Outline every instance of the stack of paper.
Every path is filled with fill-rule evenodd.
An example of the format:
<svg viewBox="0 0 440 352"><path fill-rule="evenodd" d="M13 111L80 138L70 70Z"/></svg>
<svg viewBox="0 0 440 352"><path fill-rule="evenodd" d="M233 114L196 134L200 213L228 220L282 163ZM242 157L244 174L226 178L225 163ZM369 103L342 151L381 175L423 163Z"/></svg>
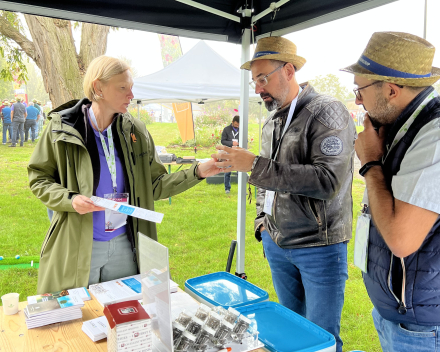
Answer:
<svg viewBox="0 0 440 352"><path fill-rule="evenodd" d="M107 328L108 324L106 316L102 316L85 322L83 322L82 329L89 337L94 342L98 341L107 337Z"/></svg>
<svg viewBox="0 0 440 352"><path fill-rule="evenodd" d="M89 286L89 290L103 307L108 306L106 305L132 300L138 300L142 299L142 293L141 274L133 276L96 284ZM177 292L178 284L170 280L170 293Z"/></svg>
<svg viewBox="0 0 440 352"><path fill-rule="evenodd" d="M55 299L59 297L65 296L70 295L68 296L76 295L80 296L83 301L87 301L91 299L90 295L85 287L82 287L78 288L59 291L51 293L47 293L39 295L32 296L28 296L27 299L28 304L33 304Z"/></svg>
<svg viewBox="0 0 440 352"><path fill-rule="evenodd" d="M81 309L84 305L83 301L77 294L72 296L64 296L54 299L42 302L31 304L24 308L24 312L26 316L26 324L29 329L38 327L50 324L82 318L82 313Z"/></svg>

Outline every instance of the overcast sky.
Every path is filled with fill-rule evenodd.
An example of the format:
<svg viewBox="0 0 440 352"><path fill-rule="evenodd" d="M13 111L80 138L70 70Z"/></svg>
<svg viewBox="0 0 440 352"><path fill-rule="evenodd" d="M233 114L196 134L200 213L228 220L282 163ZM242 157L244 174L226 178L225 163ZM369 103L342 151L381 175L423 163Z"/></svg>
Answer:
<svg viewBox="0 0 440 352"><path fill-rule="evenodd" d="M338 70L357 61L372 34L378 31L398 31L410 33L423 37L425 0L400 0L368 11L338 20L289 34L285 36L296 44L298 49L298 55L302 56L308 61L297 75L298 82L304 82L317 76L331 73L336 74L347 88L352 89L353 76L347 73L343 73ZM163 68L159 42L157 34L153 33L122 29L109 33L107 55L118 57L122 55L132 60L132 64L140 76L151 74ZM440 12L440 0L428 0L427 39L438 49L434 61L434 66L440 67L440 22L437 17ZM211 41L206 41L212 48L232 64L239 68L241 61L241 45ZM180 37L183 53L191 49L199 40Z"/></svg>

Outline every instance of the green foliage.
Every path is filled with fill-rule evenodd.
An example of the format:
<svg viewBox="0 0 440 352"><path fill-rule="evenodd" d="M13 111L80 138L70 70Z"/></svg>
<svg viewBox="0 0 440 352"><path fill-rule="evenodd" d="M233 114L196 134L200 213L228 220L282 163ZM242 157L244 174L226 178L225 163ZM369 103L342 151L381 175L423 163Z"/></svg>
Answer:
<svg viewBox="0 0 440 352"><path fill-rule="evenodd" d="M29 101L31 101L34 99L40 100L44 104L49 100L49 96L46 91L44 85L40 70L31 62L27 62L26 65L29 78L26 85L26 91L28 95Z"/></svg>
<svg viewBox="0 0 440 352"><path fill-rule="evenodd" d="M315 89L318 93L325 94L332 96L343 102L350 98L354 98L353 93L348 90L347 87L343 86L336 75L332 74L328 74L324 76L318 76L313 80L308 81Z"/></svg>
<svg viewBox="0 0 440 352"><path fill-rule="evenodd" d="M153 120L151 116L146 110L140 109L138 115L138 111L137 108L129 108L128 111L133 117L138 118L142 121L147 125L152 124L153 122Z"/></svg>
<svg viewBox="0 0 440 352"><path fill-rule="evenodd" d="M229 106L225 103L222 104L213 102L215 103L208 103L203 105L199 116L195 117L195 125L196 129L206 127L214 128L220 126L225 126L231 123L233 117L239 113L233 110L235 109Z"/></svg>
<svg viewBox="0 0 440 352"><path fill-rule="evenodd" d="M15 75L17 81L21 81L26 82L28 79L26 65L24 59L26 56L19 46L12 40L4 35L0 35L0 56L6 60L5 65L0 72L0 78L5 81L13 81ZM0 16L7 21L14 27L21 32L23 32L23 26L17 12L0 11Z"/></svg>
<svg viewBox="0 0 440 352"><path fill-rule="evenodd" d="M13 86L11 82L12 81L1 79L0 77L0 100L6 99L11 100L14 96ZM6 66L6 62L4 58L0 56L0 70L3 70Z"/></svg>

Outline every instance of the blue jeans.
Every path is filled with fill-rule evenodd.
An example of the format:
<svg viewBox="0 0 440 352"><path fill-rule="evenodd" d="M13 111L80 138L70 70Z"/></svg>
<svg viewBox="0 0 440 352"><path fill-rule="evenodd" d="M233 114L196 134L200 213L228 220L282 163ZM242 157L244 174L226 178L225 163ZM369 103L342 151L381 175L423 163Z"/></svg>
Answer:
<svg viewBox="0 0 440 352"><path fill-rule="evenodd" d="M337 352L342 352L342 341L339 335L341 315L344 301L345 282L348 278L347 257L347 243L341 243L325 246L290 249L284 249L277 246L265 229L262 234L263 247L270 266L274 287L281 304L316 324L335 336Z"/></svg>
<svg viewBox="0 0 440 352"><path fill-rule="evenodd" d="M401 324L392 322L385 319L384 320L374 307L372 313L375 327L378 333L383 352L396 352L400 351L423 352L433 352L440 351L440 341L439 330L440 326L425 326L414 324Z"/></svg>
<svg viewBox="0 0 440 352"><path fill-rule="evenodd" d="M2 143L7 143L7 133L9 130L9 139L13 140L12 139L12 130L11 123L3 123L3 136Z"/></svg>
<svg viewBox="0 0 440 352"><path fill-rule="evenodd" d="M12 138L12 145L14 145L15 146L18 140L19 135L20 137L20 145L23 146L24 138L24 121L21 122L17 121L14 119L12 122L12 131L13 129Z"/></svg>
<svg viewBox="0 0 440 352"><path fill-rule="evenodd" d="M231 176L231 172L228 172L224 173L224 179L225 191L230 191L231 187L231 181L230 183Z"/></svg>

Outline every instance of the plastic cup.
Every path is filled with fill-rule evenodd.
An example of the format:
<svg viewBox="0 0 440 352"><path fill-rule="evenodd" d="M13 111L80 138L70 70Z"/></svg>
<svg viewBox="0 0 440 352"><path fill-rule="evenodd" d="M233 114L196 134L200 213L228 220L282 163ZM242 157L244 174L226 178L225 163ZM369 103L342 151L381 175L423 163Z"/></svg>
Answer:
<svg viewBox="0 0 440 352"><path fill-rule="evenodd" d="M1 297L3 305L3 309L4 315L12 315L18 313L19 293L8 293L10 294L6 294Z"/></svg>

